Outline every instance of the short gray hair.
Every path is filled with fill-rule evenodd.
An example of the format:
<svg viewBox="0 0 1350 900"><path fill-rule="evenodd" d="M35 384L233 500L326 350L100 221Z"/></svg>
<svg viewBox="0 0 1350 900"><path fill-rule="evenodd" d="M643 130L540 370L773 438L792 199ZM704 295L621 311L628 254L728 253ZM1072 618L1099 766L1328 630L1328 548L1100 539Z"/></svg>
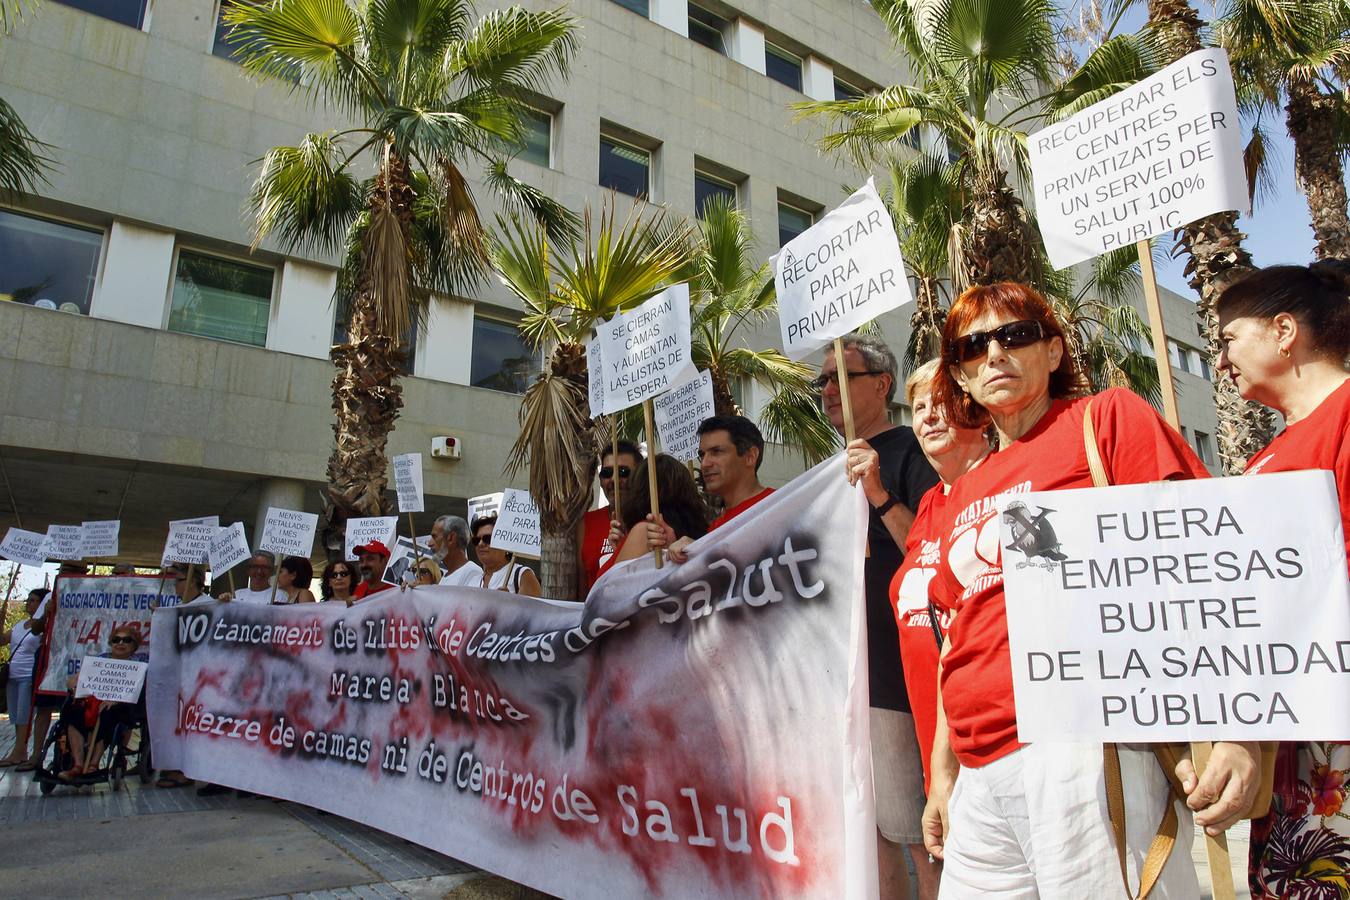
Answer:
<svg viewBox="0 0 1350 900"><path fill-rule="evenodd" d="M941 359L935 358L924 363L913 371L908 377L905 384L905 393L907 405L913 407L914 397L920 387L931 384L938 371Z"/></svg>
<svg viewBox="0 0 1350 900"><path fill-rule="evenodd" d="M843 336L840 340L845 352L850 348L855 349L862 358L868 370L889 374L890 383L887 395L887 402L893 401L898 384L898 365L896 357L888 345L877 336L869 334L861 334L856 332Z"/></svg>
<svg viewBox="0 0 1350 900"><path fill-rule="evenodd" d="M466 550L469 546L470 533L468 524L464 518L453 515L442 515L434 521L433 526L440 525L445 533L453 533L458 537L459 545Z"/></svg>

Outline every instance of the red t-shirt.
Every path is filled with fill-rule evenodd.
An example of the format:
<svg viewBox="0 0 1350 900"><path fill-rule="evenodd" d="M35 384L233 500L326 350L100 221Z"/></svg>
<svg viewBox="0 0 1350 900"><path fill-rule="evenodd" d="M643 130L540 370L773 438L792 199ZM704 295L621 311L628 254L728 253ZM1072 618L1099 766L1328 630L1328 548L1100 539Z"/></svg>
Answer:
<svg viewBox="0 0 1350 900"><path fill-rule="evenodd" d="M767 497L774 492L774 488L766 488L760 492L748 498L735 506L727 509L709 524L709 531L714 530L733 519Z"/></svg>
<svg viewBox="0 0 1350 900"><path fill-rule="evenodd" d="M367 581L363 581L353 590L352 594L354 599L361 599L388 589L394 586L384 582L380 582L372 586Z"/></svg>
<svg viewBox="0 0 1350 900"><path fill-rule="evenodd" d="M1249 459L1244 475L1313 469L1330 470L1335 476L1347 549L1350 555L1350 380L1347 380L1319 404L1306 418L1288 427L1273 439L1268 446Z"/></svg>
<svg viewBox="0 0 1350 900"><path fill-rule="evenodd" d="M583 518L581 545L580 550L582 566L581 579L581 596L584 597L598 578L605 561L612 556L616 549L609 539L611 524L611 508L601 507L587 512Z"/></svg>
<svg viewBox="0 0 1350 900"><path fill-rule="evenodd" d="M1116 388L1089 398L1056 401L1032 430L1010 446L995 453L955 483L945 505L949 525L942 536L941 565L931 588L941 605L955 612L948 635L951 646L942 668L941 690L953 751L963 766L980 767L1018 749L1001 561L999 509L1005 497L1029 492L1091 487L1082 426L1089 399L1098 446L1111 484L1147 483L1172 478L1207 478L1207 470L1184 440L1147 403L1129 391Z"/></svg>
<svg viewBox="0 0 1350 900"><path fill-rule="evenodd" d="M930 762L937 720L937 673L940 645L930 617L930 584L937 575L940 556L941 535L947 523L944 517L946 497L941 483L924 494L909 530L904 551L904 560L890 583L890 597L897 622L905 685L921 754L926 792L930 781ZM950 613L939 607L938 628L945 634L950 622Z"/></svg>

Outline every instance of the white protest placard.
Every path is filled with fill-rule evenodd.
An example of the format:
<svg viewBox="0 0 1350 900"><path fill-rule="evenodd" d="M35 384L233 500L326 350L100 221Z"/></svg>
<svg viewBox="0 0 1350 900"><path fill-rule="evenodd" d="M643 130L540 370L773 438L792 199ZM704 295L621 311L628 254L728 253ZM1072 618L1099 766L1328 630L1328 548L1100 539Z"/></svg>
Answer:
<svg viewBox="0 0 1350 900"><path fill-rule="evenodd" d="M663 452L682 462L698 459L699 439L697 430L703 421L715 414L712 381L709 371L701 371L698 378L688 381L657 398L653 404L654 420Z"/></svg>
<svg viewBox="0 0 1350 900"><path fill-rule="evenodd" d="M209 564L213 573L225 572L251 557L242 522L236 522L228 526L217 528L211 540L209 550Z"/></svg>
<svg viewBox="0 0 1350 900"><path fill-rule="evenodd" d="M81 526L82 534L83 559L117 556L119 551L120 520L84 521Z"/></svg>
<svg viewBox="0 0 1350 900"><path fill-rule="evenodd" d="M357 559L355 548L376 540L388 548L393 546L397 530L398 516L382 516L380 517L361 517L348 519L346 526L344 555L347 560L353 561Z"/></svg>
<svg viewBox="0 0 1350 900"><path fill-rule="evenodd" d="M539 558L541 550L541 535L539 510L527 490L507 489L502 492L502 501L490 543L491 547L531 558Z"/></svg>
<svg viewBox="0 0 1350 900"><path fill-rule="evenodd" d="M81 560L83 553L83 530L81 526L55 525L49 525L46 533L51 545L49 555L56 560L70 561Z"/></svg>
<svg viewBox="0 0 1350 900"><path fill-rule="evenodd" d="M161 566L166 566L172 563L183 563L197 565L205 565L208 561L212 541L218 529L217 525L188 522L171 522L162 557Z"/></svg>
<svg viewBox="0 0 1350 900"><path fill-rule="evenodd" d="M786 244L772 260L784 353L796 361L881 315L912 300L892 218L878 195L872 178L865 185L811 227Z"/></svg>
<svg viewBox="0 0 1350 900"><path fill-rule="evenodd" d="M592 418L599 417L605 413L605 395L601 341L595 336L587 344L588 400L590 414Z"/></svg>
<svg viewBox="0 0 1350 900"><path fill-rule="evenodd" d="M601 368L603 372L604 412L614 413L651 399L695 375L690 343L691 320L688 284L678 284L671 287L634 308L618 315L598 327L597 341L600 345Z"/></svg>
<svg viewBox="0 0 1350 900"><path fill-rule="evenodd" d="M21 565L42 567L51 551L51 543L47 535L11 527L0 543L0 556Z"/></svg>
<svg viewBox="0 0 1350 900"><path fill-rule="evenodd" d="M410 453L393 457L393 463L399 511L403 513L424 511L422 457L421 453Z"/></svg>
<svg viewBox="0 0 1350 900"><path fill-rule="evenodd" d="M277 508L268 508L262 537L258 543L258 549L285 556L309 557L311 553L317 524L317 514Z"/></svg>
<svg viewBox="0 0 1350 900"><path fill-rule="evenodd" d="M1019 741L1055 741L1350 740L1350 704L1327 701L1342 696L1350 671L1350 591L1333 475L1310 471L1266 475L1012 495L1002 506L1003 573Z"/></svg>
<svg viewBox="0 0 1350 900"><path fill-rule="evenodd" d="M1213 48L1191 53L1156 74L1027 138L1038 222L1052 264L1059 269L1168 232L1213 213L1250 207L1243 158L1244 134L1238 117L1233 80L1225 50Z"/></svg>
<svg viewBox="0 0 1350 900"><path fill-rule="evenodd" d="M498 514L504 494L499 491L492 493L469 498L467 502L468 510L468 519L471 524L477 518Z"/></svg>
<svg viewBox="0 0 1350 900"><path fill-rule="evenodd" d="M101 701L125 703L137 703L149 666L148 662L131 659L117 659L100 656L86 656L82 663L75 693L76 697L93 697Z"/></svg>
<svg viewBox="0 0 1350 900"><path fill-rule="evenodd" d="M212 528L220 528L218 515L208 516L176 520L171 520L169 524L171 529L175 525L206 525Z"/></svg>

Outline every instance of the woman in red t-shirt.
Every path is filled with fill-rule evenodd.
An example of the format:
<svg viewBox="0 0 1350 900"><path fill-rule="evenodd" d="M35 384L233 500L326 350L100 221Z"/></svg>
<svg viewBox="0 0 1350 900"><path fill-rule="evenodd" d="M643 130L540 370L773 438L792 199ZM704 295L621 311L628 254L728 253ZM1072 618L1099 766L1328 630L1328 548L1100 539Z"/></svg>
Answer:
<svg viewBox="0 0 1350 900"><path fill-rule="evenodd" d="M1280 266L1259 271L1230 286L1218 300L1221 352L1218 369L1232 379L1242 397L1270 407L1282 415L1287 426L1269 445L1249 460L1245 474L1324 468L1335 474L1344 532L1350 542L1350 377L1344 365L1350 350L1350 265L1341 261L1323 261L1310 266ZM1249 883L1253 898L1317 896L1339 884L1343 892L1350 877L1350 743L1282 743L1277 756L1275 787L1270 814L1253 823L1249 862ZM1331 702L1350 703L1349 695Z"/></svg>
<svg viewBox="0 0 1350 900"><path fill-rule="evenodd" d="M999 506L1012 494L1093 486L1084 445L1084 416L1091 415L1101 456L1113 483L1126 484L1205 476L1206 470L1184 441L1149 405L1128 391L1114 388L1092 398L1083 397L1087 384L1067 348L1064 331L1044 297L1024 284L1002 283L968 289L953 304L943 330L942 367L935 378L934 397L950 424L972 428L988 417L997 431L999 450L957 481L947 499L939 568L932 595L953 612L939 670L939 699L947 727L935 734L929 802L924 815L925 842L932 853L944 858L943 898L1118 896L1123 886L1106 804L1101 744L1019 744L1013 695L999 535ZM1257 744L1218 744L1198 786L1187 762L1181 774L1200 823L1215 830L1229 826L1250 803L1258 785ZM1122 748L1128 850L1138 859L1149 845L1170 787L1150 751ZM1188 814L1181 823L1176 845L1158 881L1158 897L1198 897L1198 885L1189 853L1191 826Z"/></svg>

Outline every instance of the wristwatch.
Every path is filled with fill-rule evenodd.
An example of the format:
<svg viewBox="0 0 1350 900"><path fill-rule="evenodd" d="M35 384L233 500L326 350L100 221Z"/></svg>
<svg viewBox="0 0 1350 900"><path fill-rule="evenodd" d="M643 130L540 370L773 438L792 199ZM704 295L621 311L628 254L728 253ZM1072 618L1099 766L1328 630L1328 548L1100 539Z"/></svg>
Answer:
<svg viewBox="0 0 1350 900"><path fill-rule="evenodd" d="M888 498L881 506L873 508L878 517L884 517L886 513L895 506L901 503L900 499L888 490Z"/></svg>

